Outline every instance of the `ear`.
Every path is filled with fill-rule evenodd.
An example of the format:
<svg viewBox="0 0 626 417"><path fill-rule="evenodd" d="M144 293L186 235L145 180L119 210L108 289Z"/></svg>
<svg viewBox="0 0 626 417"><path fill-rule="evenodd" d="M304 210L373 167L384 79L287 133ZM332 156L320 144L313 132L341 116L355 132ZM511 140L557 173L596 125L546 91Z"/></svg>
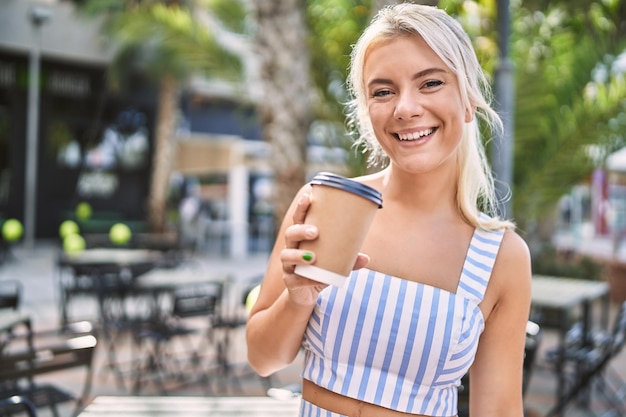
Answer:
<svg viewBox="0 0 626 417"><path fill-rule="evenodd" d="M472 122L473 121L476 109L475 105L470 108L466 108L465 115L465 122L468 123Z"/></svg>

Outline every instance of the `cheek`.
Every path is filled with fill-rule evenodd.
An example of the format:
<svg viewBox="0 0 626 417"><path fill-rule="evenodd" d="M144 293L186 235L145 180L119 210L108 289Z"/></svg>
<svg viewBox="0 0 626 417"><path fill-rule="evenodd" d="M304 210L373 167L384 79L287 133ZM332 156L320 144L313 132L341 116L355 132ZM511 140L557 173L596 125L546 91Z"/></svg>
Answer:
<svg viewBox="0 0 626 417"><path fill-rule="evenodd" d="M373 104L368 107L369 116L373 129L377 131L382 128L385 118L383 108L378 104Z"/></svg>

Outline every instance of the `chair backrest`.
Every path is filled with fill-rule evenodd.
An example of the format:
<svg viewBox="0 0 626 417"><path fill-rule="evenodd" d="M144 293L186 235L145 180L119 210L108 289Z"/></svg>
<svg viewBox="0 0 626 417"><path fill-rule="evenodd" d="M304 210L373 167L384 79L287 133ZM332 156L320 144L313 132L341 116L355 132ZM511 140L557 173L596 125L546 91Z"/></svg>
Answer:
<svg viewBox="0 0 626 417"><path fill-rule="evenodd" d="M177 290L174 294L172 312L173 316L181 318L185 318L203 316L209 317L216 314L219 307L222 296L223 289L221 283L215 282L195 285L191 287Z"/></svg>
<svg viewBox="0 0 626 417"><path fill-rule="evenodd" d="M96 338L92 335L85 335L83 336L73 337L46 347L38 347L32 350L7 354L2 357L2 366L0 369L0 381L6 381L24 379L29 379L37 375L78 367L91 367L95 348L97 343Z"/></svg>
<svg viewBox="0 0 626 417"><path fill-rule="evenodd" d="M65 329L61 329L59 333L53 332L43 333L37 336L37 342L33 348L7 353L0 358L0 390L4 394L25 396L33 402L38 407L50 407L54 415L58 415L56 408L57 404L74 400L76 411L71 415L75 415L87 399L91 390L94 367L94 356L97 340L95 336L87 326L80 324L75 327L71 326ZM80 395L76 395L62 383L51 382L50 376L47 380L41 380L38 376L71 369L83 369L85 375ZM40 343L39 339L45 339L49 337L55 340Z"/></svg>
<svg viewBox="0 0 626 417"><path fill-rule="evenodd" d="M17 310L20 305L22 290L22 285L20 281L14 280L0 280L0 309L8 309Z"/></svg>

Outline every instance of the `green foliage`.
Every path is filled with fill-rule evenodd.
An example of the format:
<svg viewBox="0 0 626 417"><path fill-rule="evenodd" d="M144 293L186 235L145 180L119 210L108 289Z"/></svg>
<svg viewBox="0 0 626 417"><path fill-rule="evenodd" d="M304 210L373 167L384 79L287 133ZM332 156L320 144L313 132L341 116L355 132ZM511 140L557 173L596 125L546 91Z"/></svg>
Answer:
<svg viewBox="0 0 626 417"><path fill-rule="evenodd" d="M357 40L360 34L370 19L370 1L364 0L310 0L308 4L307 16L312 35L310 41L310 49L312 65L312 77L318 91L318 95L322 98L316 111L318 118L326 121L327 126L332 126L334 134L328 138L328 145L342 145L347 149L351 149L352 138L345 135L346 128L344 106L348 99L345 84L352 46ZM348 164L353 175L358 175L364 172L366 157L361 150L353 149L349 154Z"/></svg>
<svg viewBox="0 0 626 417"><path fill-rule="evenodd" d="M131 73L138 72L155 80L170 76L182 82L193 74L199 74L233 80L241 79L241 64L238 58L224 50L215 40L209 29L199 22L192 13L192 9L183 1L133 0L87 0L81 10L90 16L104 16L104 30L115 49L116 55L110 71L111 79L118 84Z"/></svg>
<svg viewBox="0 0 626 417"><path fill-rule="evenodd" d="M439 5L443 9L458 20L471 39L479 61L487 74L493 74L498 62L499 52L497 42L497 36L495 24L497 15L497 11L495 0L480 0L474 1L452 0L440 0Z"/></svg>
<svg viewBox="0 0 626 417"><path fill-rule="evenodd" d="M534 274L552 276L587 279L592 280L601 280L603 276L603 265L590 257L565 254L559 254L551 245L547 245L537 253L533 254L532 259L532 270Z"/></svg>
<svg viewBox="0 0 626 417"><path fill-rule="evenodd" d="M245 33L247 29L248 14L242 3L239 1L227 0L198 0L198 7L206 8L222 24L229 30L235 33Z"/></svg>
<svg viewBox="0 0 626 417"><path fill-rule="evenodd" d="M522 226L541 217L552 208L558 199L576 184L586 180L598 162L589 157L589 145L603 145L604 139L610 135L608 121L624 110L625 85L621 77L611 77L606 84L593 82L594 69L617 44L611 41L613 26L608 24L597 25L593 36L589 36L581 22L585 17L578 14L570 14L563 8L556 6L542 13L520 8L516 13L514 29L513 50L517 79L515 129L514 213ZM596 21L603 20L596 16Z"/></svg>

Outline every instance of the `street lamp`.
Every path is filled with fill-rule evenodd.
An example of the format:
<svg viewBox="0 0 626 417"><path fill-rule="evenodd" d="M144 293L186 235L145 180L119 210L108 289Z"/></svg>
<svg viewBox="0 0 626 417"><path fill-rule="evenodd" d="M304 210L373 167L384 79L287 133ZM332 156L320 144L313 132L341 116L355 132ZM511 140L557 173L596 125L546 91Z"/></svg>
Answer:
<svg viewBox="0 0 626 417"><path fill-rule="evenodd" d="M497 137L495 141L491 141L492 161L493 170L496 178L496 191L500 206L500 213L503 218L512 218L512 196L511 192L513 185L514 107L515 96L514 77L515 67L509 55L510 21L510 7L509 0L497 0L497 24L499 55L499 61L496 69L494 90L497 110L503 121L503 130L502 135Z"/></svg>
<svg viewBox="0 0 626 417"><path fill-rule="evenodd" d="M24 213L24 241L27 248L32 248L34 244L36 223L37 172L38 150L39 99L39 87L41 43L41 28L52 16L50 9L40 6L35 6L30 9L29 17L33 28L34 42L30 52L29 61L28 111L27 116L27 126L26 159Z"/></svg>

